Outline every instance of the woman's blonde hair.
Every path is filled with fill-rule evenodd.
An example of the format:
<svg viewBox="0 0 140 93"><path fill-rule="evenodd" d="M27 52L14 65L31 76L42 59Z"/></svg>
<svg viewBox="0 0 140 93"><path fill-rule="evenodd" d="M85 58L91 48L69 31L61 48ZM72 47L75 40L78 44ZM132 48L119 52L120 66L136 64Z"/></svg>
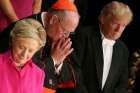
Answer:
<svg viewBox="0 0 140 93"><path fill-rule="evenodd" d="M35 40L39 43L40 48L44 46L45 46L46 40L46 36L47 38L46 33L46 32L42 25L37 21L33 19L27 18L29 19L25 19L18 21L17 22L12 30L10 34L10 37L12 42L9 43L11 43L18 39L19 38L31 38Z"/></svg>

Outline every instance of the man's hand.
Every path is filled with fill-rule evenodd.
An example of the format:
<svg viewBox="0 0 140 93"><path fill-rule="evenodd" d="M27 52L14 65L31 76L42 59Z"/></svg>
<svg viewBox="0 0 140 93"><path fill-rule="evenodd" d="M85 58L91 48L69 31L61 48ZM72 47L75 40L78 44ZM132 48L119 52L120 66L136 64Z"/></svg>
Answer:
<svg viewBox="0 0 140 93"><path fill-rule="evenodd" d="M72 48L71 47L72 43L70 39L71 38L63 38L59 40L58 41L53 43L52 45L51 52L51 56L57 66L58 65L62 63L60 62L63 62L68 55L71 54L74 49Z"/></svg>

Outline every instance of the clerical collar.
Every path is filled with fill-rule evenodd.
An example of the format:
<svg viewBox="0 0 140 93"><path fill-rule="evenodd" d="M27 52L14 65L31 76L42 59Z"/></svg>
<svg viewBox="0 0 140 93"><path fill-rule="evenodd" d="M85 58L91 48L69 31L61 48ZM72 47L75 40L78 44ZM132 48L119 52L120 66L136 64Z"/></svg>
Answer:
<svg viewBox="0 0 140 93"><path fill-rule="evenodd" d="M45 19L47 12L42 12L41 15L41 19L44 27L45 29L45 22L46 20Z"/></svg>

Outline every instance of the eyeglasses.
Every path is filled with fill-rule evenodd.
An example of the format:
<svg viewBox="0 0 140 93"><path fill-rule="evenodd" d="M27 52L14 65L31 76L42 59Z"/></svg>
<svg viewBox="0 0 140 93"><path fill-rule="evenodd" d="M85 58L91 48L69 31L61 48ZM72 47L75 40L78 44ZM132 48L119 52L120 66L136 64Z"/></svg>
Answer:
<svg viewBox="0 0 140 93"><path fill-rule="evenodd" d="M66 27L65 29L61 22L59 18L58 19L59 23L61 28L63 31L64 36L74 35L76 33L73 32L69 32L67 29L66 31Z"/></svg>

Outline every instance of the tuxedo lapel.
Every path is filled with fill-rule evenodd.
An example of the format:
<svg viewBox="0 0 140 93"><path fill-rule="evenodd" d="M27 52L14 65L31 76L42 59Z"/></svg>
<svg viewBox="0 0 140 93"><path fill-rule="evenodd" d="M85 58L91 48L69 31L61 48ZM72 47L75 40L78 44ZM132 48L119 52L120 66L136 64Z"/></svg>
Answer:
<svg viewBox="0 0 140 93"><path fill-rule="evenodd" d="M94 53L95 57L95 61L97 73L98 80L100 89L101 89L102 85L102 81L103 67L103 55L102 46L102 42L101 37L99 32L98 31L97 38L96 37L95 42L93 46L95 46L94 50L95 54Z"/></svg>

